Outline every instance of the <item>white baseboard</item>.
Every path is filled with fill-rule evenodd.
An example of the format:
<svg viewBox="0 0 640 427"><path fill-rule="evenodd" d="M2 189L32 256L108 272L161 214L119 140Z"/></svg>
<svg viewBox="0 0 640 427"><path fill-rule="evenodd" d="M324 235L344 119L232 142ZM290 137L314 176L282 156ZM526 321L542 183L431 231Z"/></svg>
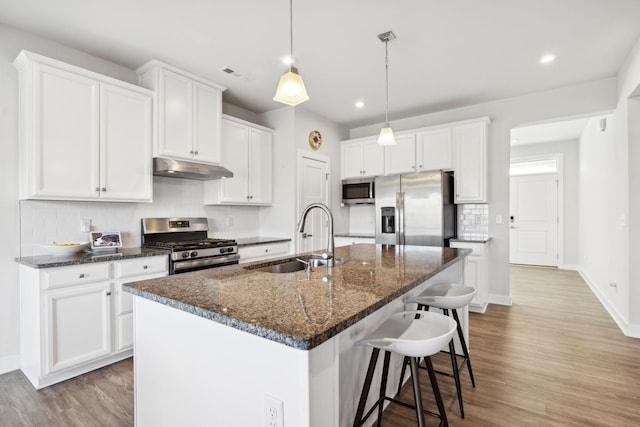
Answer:
<svg viewBox="0 0 640 427"><path fill-rule="evenodd" d="M511 296L500 295L494 294L490 294L489 293L488 298L490 304L496 304L500 305L511 306L512 304L512 300Z"/></svg>
<svg viewBox="0 0 640 427"><path fill-rule="evenodd" d="M20 368L20 355L9 355L7 356L0 357L0 375L6 373L14 371Z"/></svg>
<svg viewBox="0 0 640 427"><path fill-rule="evenodd" d="M640 338L640 325L634 324L630 324L621 316L613 305L607 300L593 280L582 270L578 269L577 271L598 299L610 316L616 323L625 336Z"/></svg>
<svg viewBox="0 0 640 427"><path fill-rule="evenodd" d="M565 270L580 271L580 266L576 264L563 264L558 266L559 269Z"/></svg>

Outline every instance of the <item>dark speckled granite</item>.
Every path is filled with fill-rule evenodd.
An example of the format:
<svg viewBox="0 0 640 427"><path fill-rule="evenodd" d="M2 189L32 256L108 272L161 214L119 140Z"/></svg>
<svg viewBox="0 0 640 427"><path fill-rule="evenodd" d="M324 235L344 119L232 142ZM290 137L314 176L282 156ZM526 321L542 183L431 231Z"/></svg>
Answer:
<svg viewBox="0 0 640 427"><path fill-rule="evenodd" d="M244 246L248 246L266 244L284 242L288 242L292 240L289 238L264 237L251 237L249 238L241 238L235 239L239 247Z"/></svg>
<svg viewBox="0 0 640 427"><path fill-rule="evenodd" d="M210 269L133 283L124 286L125 291L298 349L312 349L466 256L471 250L433 247L375 245L371 244L357 244L336 248L336 256L346 258L329 272L327 266L317 267L309 277L305 271L280 274L261 272L258 268L296 258L288 257L268 261Z"/></svg>
<svg viewBox="0 0 640 427"><path fill-rule="evenodd" d="M160 249L132 248L123 248L114 253L98 253L84 252L68 256L54 255L48 255L25 257L16 258L15 261L33 268L48 268L102 262L159 255L168 255L168 251Z"/></svg>

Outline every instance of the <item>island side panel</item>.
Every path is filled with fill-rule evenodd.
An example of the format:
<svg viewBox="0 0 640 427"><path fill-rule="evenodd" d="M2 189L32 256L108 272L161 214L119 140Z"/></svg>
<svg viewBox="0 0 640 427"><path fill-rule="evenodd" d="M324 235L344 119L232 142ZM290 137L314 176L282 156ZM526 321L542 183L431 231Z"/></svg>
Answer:
<svg viewBox="0 0 640 427"><path fill-rule="evenodd" d="M310 394L310 378L319 383L322 389L327 382L326 375L334 375L331 371L327 374L322 368L334 353L330 341L318 347L319 353L314 370L309 368L309 352L292 348L140 297L134 297L134 325L135 419L137 427L155 427L185 425L231 426L235 425L254 426L265 425L265 394L283 401L285 425L311 427L310 402L316 405L316 412L332 418L337 411L332 407L334 399L319 407L312 400ZM321 425L333 425L332 421Z"/></svg>
<svg viewBox="0 0 640 427"><path fill-rule="evenodd" d="M353 422L372 350L370 347L358 346L354 343L364 338L394 313L405 310L412 310L416 308L415 304L405 306L405 302L415 297L429 286L439 283L463 283L464 260L457 262L410 291L348 328L337 336L339 356L339 426L351 426ZM387 396L395 396L402 366L403 357L392 353L387 385ZM369 394L366 409L370 408L378 398L384 352L381 351ZM462 327L468 343L468 309L458 310ZM375 424L376 415L372 415L365 425L370 426ZM422 397L427 402L432 402L434 397L428 393ZM462 353L459 341L456 337L455 341L457 352ZM405 381L409 380L409 372L405 376ZM420 379L428 381L426 375ZM440 312L436 308L431 311Z"/></svg>

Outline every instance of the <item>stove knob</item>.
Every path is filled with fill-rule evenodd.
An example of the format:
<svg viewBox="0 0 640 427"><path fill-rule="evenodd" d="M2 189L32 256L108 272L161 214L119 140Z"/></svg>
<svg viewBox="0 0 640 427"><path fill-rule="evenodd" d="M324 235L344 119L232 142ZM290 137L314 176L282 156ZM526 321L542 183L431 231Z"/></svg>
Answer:
<svg viewBox="0 0 640 427"><path fill-rule="evenodd" d="M227 252L232 253L230 252L234 252L234 248L230 247L227 249Z"/></svg>
<svg viewBox="0 0 640 427"><path fill-rule="evenodd" d="M198 252L196 251L192 251L190 254L191 257L195 257L198 256Z"/></svg>
<svg viewBox="0 0 640 427"><path fill-rule="evenodd" d="M189 256L189 252L184 252L181 254L182 258L188 258Z"/></svg>

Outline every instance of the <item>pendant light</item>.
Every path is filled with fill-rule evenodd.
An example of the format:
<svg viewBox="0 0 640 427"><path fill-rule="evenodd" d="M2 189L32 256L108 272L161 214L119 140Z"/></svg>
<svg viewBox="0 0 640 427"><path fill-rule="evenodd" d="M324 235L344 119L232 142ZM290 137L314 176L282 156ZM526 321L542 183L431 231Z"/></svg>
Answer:
<svg viewBox="0 0 640 427"><path fill-rule="evenodd" d="M310 99L309 98L301 76L298 72L297 68L293 66L293 19L292 4L293 0L290 0L290 63L289 71L281 77L273 100L292 106L297 105Z"/></svg>
<svg viewBox="0 0 640 427"><path fill-rule="evenodd" d="M386 32L378 35L378 38L385 43L385 74L386 96L385 124L380 133L377 143L381 146L395 145L396 143L392 128L390 127L388 117L388 69L388 42L396 38L395 34L391 31Z"/></svg>

